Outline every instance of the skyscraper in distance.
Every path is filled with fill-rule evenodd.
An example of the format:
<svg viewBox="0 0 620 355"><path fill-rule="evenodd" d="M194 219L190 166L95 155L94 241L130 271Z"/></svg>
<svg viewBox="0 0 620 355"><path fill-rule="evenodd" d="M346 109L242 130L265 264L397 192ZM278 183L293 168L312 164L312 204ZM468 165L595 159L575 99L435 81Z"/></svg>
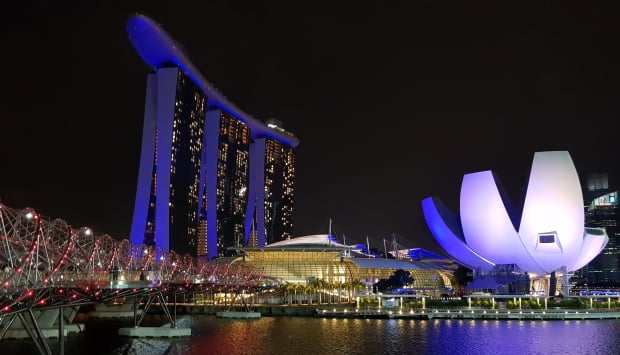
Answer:
<svg viewBox="0 0 620 355"><path fill-rule="evenodd" d="M606 229L609 240L606 246L599 255L577 273L582 278L587 282L591 284L596 284L610 282L620 282L620 213L618 197L618 190L609 187L609 175L606 173L591 173L587 175L585 190L584 188L586 225L590 227L601 227Z"/></svg>
<svg viewBox="0 0 620 355"><path fill-rule="evenodd" d="M160 247L166 251L172 250L179 254L213 257L225 255L230 252L229 247L249 244L251 234L259 245L288 238L292 234L294 203L294 147L299 143L294 135L282 129L280 124L265 124L255 119L235 106L212 86L177 47L176 43L152 19L140 15L129 18L126 32L137 51L153 72L148 75L140 162L131 236L132 243Z"/></svg>

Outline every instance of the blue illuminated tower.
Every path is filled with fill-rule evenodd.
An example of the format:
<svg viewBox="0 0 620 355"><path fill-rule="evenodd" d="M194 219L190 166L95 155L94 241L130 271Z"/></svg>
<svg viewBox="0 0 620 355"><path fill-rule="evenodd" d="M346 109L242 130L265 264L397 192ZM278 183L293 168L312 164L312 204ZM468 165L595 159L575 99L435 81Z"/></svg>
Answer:
<svg viewBox="0 0 620 355"><path fill-rule="evenodd" d="M247 244L253 225L259 246L264 245L269 235L269 242L289 238L292 232L294 204L294 148L298 143L298 139L277 124L264 124L239 109L208 83L167 34L149 18L135 15L127 23L129 38L142 58L154 71L148 75L142 145L137 189L131 235L132 243L160 247L166 251L173 250L179 254L213 257L225 255L230 252L229 247Z"/></svg>

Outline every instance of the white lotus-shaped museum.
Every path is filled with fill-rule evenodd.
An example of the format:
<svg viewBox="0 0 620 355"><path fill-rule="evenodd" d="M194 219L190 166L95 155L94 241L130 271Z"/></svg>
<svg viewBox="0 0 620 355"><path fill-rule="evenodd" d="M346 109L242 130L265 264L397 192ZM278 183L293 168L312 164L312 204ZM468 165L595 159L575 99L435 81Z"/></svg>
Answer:
<svg viewBox="0 0 620 355"><path fill-rule="evenodd" d="M498 188L498 182L492 171L483 171L464 175L460 198L460 217L452 213L438 198L430 197L422 201L424 216L432 233L442 248L455 259L470 268L484 272L489 271L497 264L516 264L522 271L541 276L557 271L570 272L582 268L601 252L609 240L603 228L584 228L584 205L579 178L569 153L564 151L535 152L522 211L514 211L505 193Z"/></svg>

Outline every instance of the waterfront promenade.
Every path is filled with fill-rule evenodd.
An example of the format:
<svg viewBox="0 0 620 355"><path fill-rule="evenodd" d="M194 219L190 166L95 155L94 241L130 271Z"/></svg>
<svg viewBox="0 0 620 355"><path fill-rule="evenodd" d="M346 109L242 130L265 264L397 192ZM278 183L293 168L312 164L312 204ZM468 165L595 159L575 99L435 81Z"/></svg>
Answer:
<svg viewBox="0 0 620 355"><path fill-rule="evenodd" d="M620 319L620 308L609 308L574 309L555 307L547 309L491 309L479 307L447 308L434 308L418 309L402 307L386 308L387 307L377 308L373 307L357 308L355 304L349 304L281 305L254 304L249 308L255 312L260 312L262 316L273 317L283 316L288 317L348 318L414 319L495 319L551 320ZM203 305L192 303L178 303L179 314L213 314L224 309L220 306Z"/></svg>
<svg viewBox="0 0 620 355"><path fill-rule="evenodd" d="M573 320L596 319L620 319L620 309L590 309L586 310L582 309L524 310L504 310L482 309L396 309L372 309L328 308L317 308L314 316L324 318L361 318L412 319L491 319L498 320L502 319L511 320L517 319L530 320Z"/></svg>

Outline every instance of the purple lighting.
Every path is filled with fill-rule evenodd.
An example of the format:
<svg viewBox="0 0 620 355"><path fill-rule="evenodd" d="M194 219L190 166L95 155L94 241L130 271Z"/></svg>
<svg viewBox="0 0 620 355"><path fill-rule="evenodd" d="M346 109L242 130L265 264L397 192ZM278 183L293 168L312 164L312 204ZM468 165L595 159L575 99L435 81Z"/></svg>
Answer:
<svg viewBox="0 0 620 355"><path fill-rule="evenodd" d="M486 271L491 270L494 264L480 256L465 243L462 231L457 216L447 209L439 199L431 197L422 200L423 211L426 221L437 241L444 250L465 265L473 269L479 269Z"/></svg>
<svg viewBox="0 0 620 355"><path fill-rule="evenodd" d="M200 72L178 47L175 41L159 26L151 19L142 15L131 16L125 26L130 40L141 57L151 68L156 69L172 65L181 68L203 91L209 99L209 105L220 108L247 123L251 130L252 138L266 136L294 147L299 144L299 140L295 137L270 128L237 107L204 78Z"/></svg>
<svg viewBox="0 0 620 355"><path fill-rule="evenodd" d="M574 271L584 266L597 255L607 243L608 239L604 229L584 228L583 198L577 173L568 152L563 151L535 152L518 232L512 221L503 200L492 172L485 171L464 175L460 198L460 222L435 198L428 198L422 201L423 210L429 228L441 246L453 257L471 268L484 270L494 264L516 264L521 270L537 275L545 275L557 270ZM472 258L472 254L480 258Z"/></svg>

